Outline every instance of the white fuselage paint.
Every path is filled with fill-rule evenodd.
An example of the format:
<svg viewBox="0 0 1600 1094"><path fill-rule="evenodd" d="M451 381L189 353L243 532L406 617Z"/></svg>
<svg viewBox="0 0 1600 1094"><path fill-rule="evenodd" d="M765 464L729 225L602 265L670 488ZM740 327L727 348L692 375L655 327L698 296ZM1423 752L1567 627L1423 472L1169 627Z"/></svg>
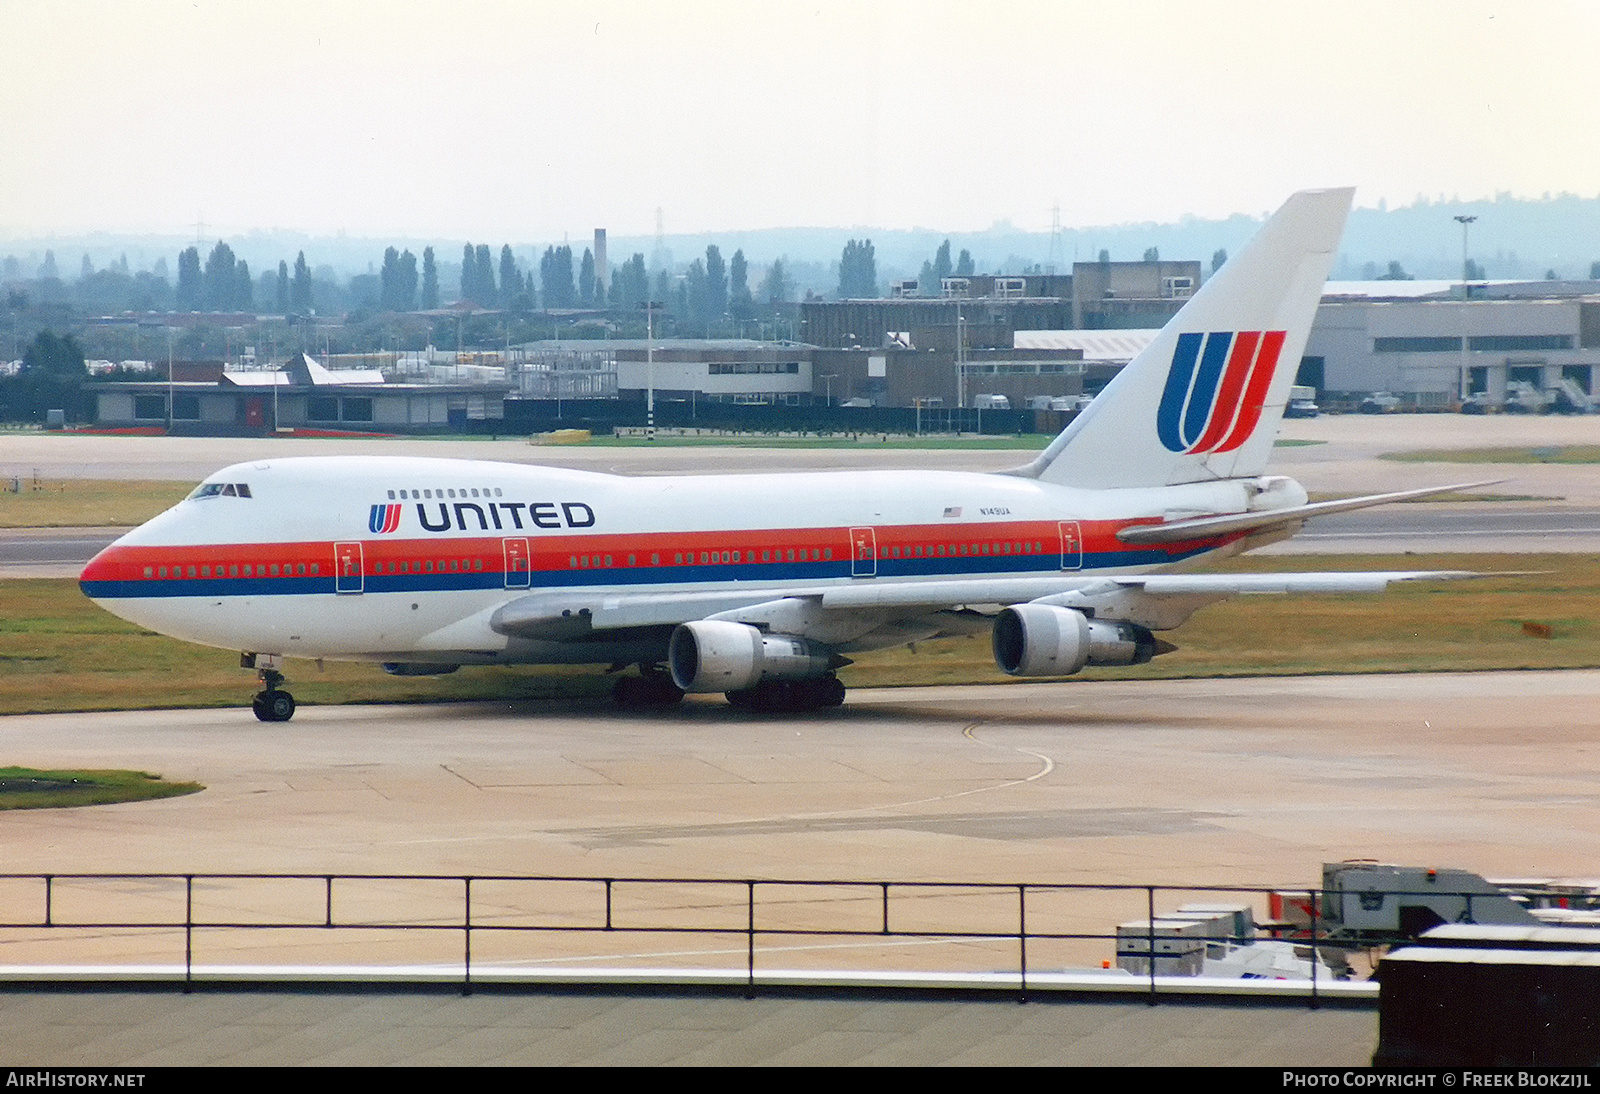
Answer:
<svg viewBox="0 0 1600 1094"><path fill-rule="evenodd" d="M520 661L607 660L613 652L510 639L489 626L495 610L521 597L569 588L583 594L765 592L779 598L801 581L808 587L965 578L973 575L1150 572L1237 549L1237 534L1152 549L1131 549L1113 537L1126 524L1248 510L1252 491L1243 480L1097 491L1002 475L912 470L633 478L546 467L423 458L332 457L286 459L235 465L207 478L207 484L244 484L250 496L216 494L188 499L107 547L83 572L85 593L116 615L164 634L217 647L311 658ZM400 505L398 519L374 508ZM287 567L306 568L290 580Z"/></svg>

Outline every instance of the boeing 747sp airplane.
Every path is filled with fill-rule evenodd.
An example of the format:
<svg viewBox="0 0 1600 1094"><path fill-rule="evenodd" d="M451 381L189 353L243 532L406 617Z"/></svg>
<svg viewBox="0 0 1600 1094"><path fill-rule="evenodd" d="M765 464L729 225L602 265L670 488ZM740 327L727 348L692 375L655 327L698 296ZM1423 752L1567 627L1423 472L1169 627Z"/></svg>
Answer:
<svg viewBox="0 0 1600 1094"><path fill-rule="evenodd" d="M1462 576L1439 572L1198 575L1181 570L1292 536L1307 518L1440 491L1414 491L1314 504L1295 480L1263 473L1352 197L1350 189L1299 192L1182 309L1159 334L1031 464L1001 474L881 471L636 478L491 462L379 457L277 458L229 467L208 478L187 499L104 549L82 572L83 592L112 613L168 636L239 651L264 684L253 705L262 721L286 721L295 711L281 672L284 657L367 660L399 675L449 672L464 664L599 664L640 669L617 680L617 700L641 707L676 702L687 692L724 692L733 703L764 709L810 709L841 704L845 689L834 674L851 653L944 636L989 631L998 668L1017 676L1065 676L1088 665L1139 664L1173 647L1155 637L1205 605L1238 593L1380 591L1391 581Z"/></svg>

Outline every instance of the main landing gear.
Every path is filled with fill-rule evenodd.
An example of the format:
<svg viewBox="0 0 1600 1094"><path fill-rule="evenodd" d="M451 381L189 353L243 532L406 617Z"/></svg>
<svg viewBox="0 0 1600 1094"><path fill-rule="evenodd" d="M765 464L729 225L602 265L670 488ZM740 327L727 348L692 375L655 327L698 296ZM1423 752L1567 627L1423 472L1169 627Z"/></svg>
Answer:
<svg viewBox="0 0 1600 1094"><path fill-rule="evenodd" d="M613 698L618 706L629 709L648 709L669 707L680 703L686 693L675 685L669 673L655 666L641 666L641 676L619 676L613 688Z"/></svg>
<svg viewBox="0 0 1600 1094"><path fill-rule="evenodd" d="M296 709L295 700L289 692L280 689L285 680L283 674L271 668L260 668L257 673L264 687L253 699L252 708L256 717L263 722L285 722L291 719Z"/></svg>
<svg viewBox="0 0 1600 1094"><path fill-rule="evenodd" d="M846 688L833 673L821 677L801 679L766 679L750 688L725 693L727 701L738 709L767 713L799 713L838 707L844 703ZM686 693L674 683L669 673L654 665L641 665L641 675L620 676L613 687L613 699L619 707L638 710L667 708L681 702Z"/></svg>
<svg viewBox="0 0 1600 1094"><path fill-rule="evenodd" d="M833 673L820 677L791 680L781 679L763 680L752 688L725 693L730 704L741 709L773 713L806 712L837 707L843 704L846 692L845 687Z"/></svg>

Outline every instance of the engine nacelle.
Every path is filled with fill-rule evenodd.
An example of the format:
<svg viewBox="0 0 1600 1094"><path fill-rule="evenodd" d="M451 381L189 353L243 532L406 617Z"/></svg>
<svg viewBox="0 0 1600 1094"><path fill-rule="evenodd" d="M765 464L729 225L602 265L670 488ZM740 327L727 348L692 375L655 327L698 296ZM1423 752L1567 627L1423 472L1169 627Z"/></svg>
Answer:
<svg viewBox="0 0 1600 1094"><path fill-rule="evenodd" d="M799 679L823 676L833 665L832 653L805 639L788 635L769 635L750 625L725 621L703 620L682 624L674 630L669 643L668 664L674 683L686 693L705 693L741 691L755 686L763 678Z"/></svg>
<svg viewBox="0 0 1600 1094"><path fill-rule="evenodd" d="M992 632L992 648L997 666L1013 676L1070 675L1089 665L1123 665L1147 663L1160 649L1149 630L1131 623L1091 620L1082 611L1032 603L1005 608L995 619Z"/></svg>

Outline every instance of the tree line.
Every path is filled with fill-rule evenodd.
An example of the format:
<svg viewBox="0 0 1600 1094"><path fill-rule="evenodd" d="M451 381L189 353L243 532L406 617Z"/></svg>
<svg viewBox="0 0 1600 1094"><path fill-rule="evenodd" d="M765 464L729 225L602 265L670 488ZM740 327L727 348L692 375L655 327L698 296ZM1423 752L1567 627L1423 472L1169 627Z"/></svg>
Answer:
<svg viewBox="0 0 1600 1094"><path fill-rule="evenodd" d="M89 376L85 357L77 341L70 335L58 335L49 329L38 333L26 348L17 375L0 376L0 421L45 422L49 410L64 410L69 421L86 421L93 417L93 396L83 388Z"/></svg>
<svg viewBox="0 0 1600 1094"><path fill-rule="evenodd" d="M86 255L77 283L62 282L53 252L48 251L38 279L10 285L13 309L74 301L87 312L160 311L277 314L292 318L322 313L405 313L437 310L447 301L440 266L431 245L418 257L411 250L388 246L378 272L352 276L342 290L327 267L314 274L303 250L259 275L226 241L217 241L204 255L197 244L178 252L175 281L169 281L166 260L158 260L151 271L129 272L125 258L97 272ZM526 313L537 311L621 310L631 312L650 299L662 304L680 324L707 331L723 320L747 321L763 306L790 303L796 291L782 258L758 272L759 284L751 286L752 271L742 248L726 259L714 243L678 274L663 269L650 274L644 254L636 252L601 276L592 250L563 244L546 247L535 268L524 268L509 245L464 244L457 297L482 309ZM846 269L856 269L854 295L874 295L876 275L870 242L852 243ZM14 257L5 261L7 274L20 274Z"/></svg>

